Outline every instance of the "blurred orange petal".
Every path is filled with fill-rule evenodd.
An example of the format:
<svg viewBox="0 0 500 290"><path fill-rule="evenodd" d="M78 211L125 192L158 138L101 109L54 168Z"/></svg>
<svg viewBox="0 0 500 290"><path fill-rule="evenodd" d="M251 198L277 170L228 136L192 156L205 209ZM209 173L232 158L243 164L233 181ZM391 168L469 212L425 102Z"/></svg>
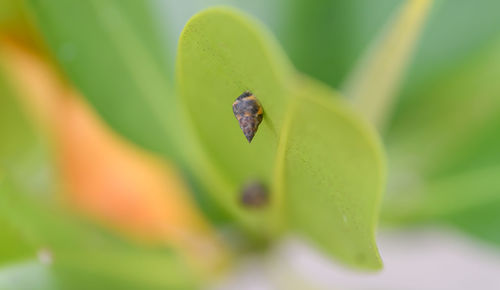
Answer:
<svg viewBox="0 0 500 290"><path fill-rule="evenodd" d="M74 208L99 222L140 239L156 242L166 242L173 246L184 250L206 263L220 257L221 249L212 230L202 217L189 196L188 191L179 174L173 166L138 148L127 142L112 132L83 101L81 97L75 90L64 83L47 63L35 54L9 40L2 40L1 45L8 71L14 85L31 113L42 127L51 135L54 142L54 154L61 177L65 201Z"/></svg>

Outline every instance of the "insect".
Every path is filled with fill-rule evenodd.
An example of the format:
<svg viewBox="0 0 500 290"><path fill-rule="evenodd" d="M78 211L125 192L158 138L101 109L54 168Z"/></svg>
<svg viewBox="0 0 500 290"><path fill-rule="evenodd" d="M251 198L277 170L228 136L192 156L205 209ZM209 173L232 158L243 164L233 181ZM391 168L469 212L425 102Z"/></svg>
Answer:
<svg viewBox="0 0 500 290"><path fill-rule="evenodd" d="M259 208L268 204L269 199L269 195L268 190L265 185L257 181L250 181L244 185L241 191L240 196L240 201L243 206L251 208Z"/></svg>
<svg viewBox="0 0 500 290"><path fill-rule="evenodd" d="M250 91L246 91L238 97L234 102L232 106L234 114L239 123L239 125L249 143L251 142L254 137L259 125L263 118L263 109L260 103L254 95Z"/></svg>

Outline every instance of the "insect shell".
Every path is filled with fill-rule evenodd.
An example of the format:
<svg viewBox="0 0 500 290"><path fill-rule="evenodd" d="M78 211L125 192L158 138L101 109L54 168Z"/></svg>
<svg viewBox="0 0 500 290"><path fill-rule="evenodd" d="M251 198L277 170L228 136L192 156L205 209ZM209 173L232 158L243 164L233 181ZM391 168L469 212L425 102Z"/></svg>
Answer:
<svg viewBox="0 0 500 290"><path fill-rule="evenodd" d="M240 200L241 204L245 207L252 208L260 208L268 204L269 200L269 193L267 187L261 183L257 181L251 181L246 183L241 190L240 196Z"/></svg>
<svg viewBox="0 0 500 290"><path fill-rule="evenodd" d="M232 106L234 114L239 123L239 125L249 143L252 141L263 118L263 109L261 105L255 96L249 91L246 91L238 97L234 102Z"/></svg>

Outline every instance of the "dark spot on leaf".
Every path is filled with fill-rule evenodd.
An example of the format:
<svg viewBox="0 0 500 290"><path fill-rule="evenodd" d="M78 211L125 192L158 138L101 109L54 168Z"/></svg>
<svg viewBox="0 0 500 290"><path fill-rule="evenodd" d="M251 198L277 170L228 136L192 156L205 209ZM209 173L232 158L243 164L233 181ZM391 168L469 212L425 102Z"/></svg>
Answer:
<svg viewBox="0 0 500 290"><path fill-rule="evenodd" d="M256 181L250 181L243 186L240 193L240 201L243 206L249 208L260 208L267 205L269 201L269 194L268 190L266 186L260 182Z"/></svg>

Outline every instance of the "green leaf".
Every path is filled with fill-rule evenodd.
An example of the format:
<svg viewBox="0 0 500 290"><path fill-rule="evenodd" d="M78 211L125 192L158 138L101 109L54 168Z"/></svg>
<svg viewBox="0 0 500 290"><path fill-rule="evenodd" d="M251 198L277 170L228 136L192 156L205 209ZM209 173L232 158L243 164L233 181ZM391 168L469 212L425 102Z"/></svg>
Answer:
<svg viewBox="0 0 500 290"><path fill-rule="evenodd" d="M411 66L410 65L401 98L413 96L413 92L426 85L441 78L466 59L474 55L477 51L490 43L492 39L498 36L498 28L500 20L496 12L500 7L500 1L490 0L475 2L463 0L436 0L424 29Z"/></svg>
<svg viewBox="0 0 500 290"><path fill-rule="evenodd" d="M500 182L497 177L500 175L500 167L488 167L475 170L466 170L461 173L439 178L435 180L428 180L405 189L401 192L393 192L393 195L386 201L383 213L384 218L394 223L401 223L417 222L442 219L446 220L450 217L460 216L462 212L466 212L472 209L484 206L491 207L491 204L497 204L500 199L498 193L500 190ZM491 229L496 233L496 228Z"/></svg>
<svg viewBox="0 0 500 290"><path fill-rule="evenodd" d="M259 14L273 28L293 62L300 70L335 87L340 86L365 50L372 42L377 34L390 17L407 0L353 0L290 0L277 2L281 4L274 14L268 15L264 13ZM500 20L496 12L500 7L500 2L495 0L486 0L478 2L463 0L436 0L427 20L403 84L403 95L412 94L413 90L446 73L463 59L490 41L498 32Z"/></svg>
<svg viewBox="0 0 500 290"><path fill-rule="evenodd" d="M41 200L29 197L4 177L0 182L0 215L5 217L20 231L28 238L29 242L38 249L43 249L49 252L52 257L51 266L55 275L54 280L64 289L79 287L85 289L97 287L99 289L109 289L110 285L117 289L132 285L137 288L157 288L192 289L199 280L192 270L178 254L165 247L154 248L125 241L98 228L85 223L57 207Z"/></svg>
<svg viewBox="0 0 500 290"><path fill-rule="evenodd" d="M279 38L290 57L299 70L334 87L338 87L342 82L359 57L370 43L373 37L391 14L404 1L400 0L358 0L354 1L348 0L290 0L288 1L279 1L281 7L269 22L277 24L275 29Z"/></svg>
<svg viewBox="0 0 500 290"><path fill-rule="evenodd" d="M32 124L27 120L21 107L11 90L3 72L3 60L0 54L0 140L0 180L7 177L17 184L21 188L29 194L40 196L45 196L46 190L51 187L51 170L46 150L46 146L40 135L32 128ZM0 212L0 226L2 234L0 241L0 264L22 260L34 255L35 250L32 244L28 242L25 235L7 218Z"/></svg>
<svg viewBox="0 0 500 290"><path fill-rule="evenodd" d="M3 72L3 60L0 54L0 138L3 140L0 143L0 178L7 174L28 192L32 194L44 194L51 186L52 169L50 165L46 141L40 134L33 129L32 125L26 117L16 97L11 91Z"/></svg>
<svg viewBox="0 0 500 290"><path fill-rule="evenodd" d="M179 92L186 107L196 139L194 143L204 150L195 161L200 176L205 176L205 180L217 200L256 231L263 232L264 218L262 212L253 213L241 207L239 203L239 194L244 183L256 179L268 186L272 184L273 168L278 137L290 94L286 91L287 77L292 70L271 38L256 27L254 23L230 9L217 8L206 10L193 17L185 27L179 43L177 72ZM265 117L253 141L250 145L245 138L232 111L232 104L238 96L248 89L258 98L265 110Z"/></svg>
<svg viewBox="0 0 500 290"><path fill-rule="evenodd" d="M12 226L10 222L6 221L4 217L0 213L0 228L2 231L2 238L0 241L0 268L6 263L8 263L25 259L33 255L34 251L33 247L27 243L26 239L16 228Z"/></svg>
<svg viewBox="0 0 500 290"><path fill-rule="evenodd" d="M158 36L148 2L131 0L123 1L112 0L108 1L93 0L89 1L72 0L68 1L52 0L48 1L26 0L43 34L52 53L70 80L83 94L97 110L104 119L117 131L138 144L147 148L174 158L176 154L174 144L177 132L182 132L177 116L177 105L173 96L172 80L167 67L162 41Z"/></svg>
<svg viewBox="0 0 500 290"><path fill-rule="evenodd" d="M498 132L500 128L499 110L500 88L497 84L500 64L498 34L499 19L494 11L498 10L499 1L483 1L479 4L466 1L437 1L431 14L403 92L393 118L387 137L392 170L389 183L391 188L384 204L383 216L385 221L397 223L420 222L424 220L438 220L450 222L470 233L499 244L498 231L499 212L497 170L500 163Z"/></svg>
<svg viewBox="0 0 500 290"><path fill-rule="evenodd" d="M393 171L391 179L392 189L385 205L385 218L394 222L436 219L458 221L459 225L471 229L474 223L481 231L481 235L485 237L488 229L493 240L496 235L497 226L488 227L481 216L494 216L499 210L492 205L498 205L498 169L500 165L500 155L498 151L500 139L497 133L500 129L500 87L497 81L500 70L500 43L498 39L487 47L478 51L476 55L438 80L414 92L415 96L404 99L401 103L387 136ZM476 219L471 218L470 212L479 212L482 207L485 212ZM461 217L461 213L470 218L467 222Z"/></svg>
<svg viewBox="0 0 500 290"><path fill-rule="evenodd" d="M385 30L363 56L346 81L343 91L351 100L356 108L372 123L376 125L379 129L383 129L388 116L393 106L394 98L400 85L403 73L410 59L427 14L433 1L429 0L408 0L395 15L394 19L388 22Z"/></svg>
<svg viewBox="0 0 500 290"><path fill-rule="evenodd" d="M500 53L498 53L500 42L496 40L488 46L480 50L466 62L456 67L440 79L425 86L414 92L414 96L402 100L392 122L392 127L387 137L391 152L397 160L402 154L417 153L419 157L412 161L412 167L426 176L446 175L456 170L460 171L469 166L478 167L497 164L500 159L496 145L500 141L497 134L493 134L500 126L499 114L500 110L500 86L495 82L500 72ZM460 128L460 130L450 130L450 128ZM496 158L485 158L492 155Z"/></svg>
<svg viewBox="0 0 500 290"><path fill-rule="evenodd" d="M16 29L16 25L23 25L21 20L23 16L22 10L21 6L18 1L5 0L0 3L0 29Z"/></svg>
<svg viewBox="0 0 500 290"><path fill-rule="evenodd" d="M374 241L377 212L384 176L381 148L372 130L343 104L333 100L335 94L323 85L296 75L273 40L253 22L237 12L227 8L216 8L203 11L190 20L182 33L179 47L177 73L180 95L201 148L197 160L204 160L206 164L197 168L214 197L233 213L237 219L259 236L273 236L284 231L298 232L328 253L351 265L374 269L382 266ZM264 109L264 119L253 141L249 144L243 135L232 112L232 102L246 90L250 90L260 101ZM271 202L267 209L250 210L239 205L239 196L242 184L255 177L270 188Z"/></svg>
<svg viewBox="0 0 500 290"><path fill-rule="evenodd" d="M318 90L316 83L306 82L297 87L297 98L288 118L288 123L281 137L284 162L284 188L283 197L290 226L302 234L326 252L351 265L369 269L377 269L382 267L375 241L375 231L381 195L384 188L385 174L381 145L372 129L365 124L344 104L338 99L334 100L335 93L325 90Z"/></svg>
<svg viewBox="0 0 500 290"><path fill-rule="evenodd" d="M490 201L480 206L471 206L464 210L455 214L446 217L446 220L456 225L461 229L468 233L491 243L496 244L496 246L500 245L500 233L498 230L500 227L500 201L498 200ZM496 188L496 192L498 193L498 188Z"/></svg>

